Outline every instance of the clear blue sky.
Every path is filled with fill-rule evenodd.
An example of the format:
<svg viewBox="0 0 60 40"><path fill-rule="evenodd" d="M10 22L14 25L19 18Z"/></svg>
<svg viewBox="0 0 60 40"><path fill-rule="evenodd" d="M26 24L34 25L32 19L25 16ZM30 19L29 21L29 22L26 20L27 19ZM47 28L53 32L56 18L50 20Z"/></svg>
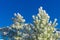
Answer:
<svg viewBox="0 0 60 40"><path fill-rule="evenodd" d="M0 0L0 27L3 26L7 26L12 24L12 22L11 18L12 18L14 13L17 12L15 13L19 12L23 17L24 15L24 19L25 18L27 23L31 23L32 21L32 15L36 15L38 13L38 9L40 6L44 7L42 8L46 10L46 12L50 15L52 22L54 19L55 18L59 19L58 20L59 25L57 27L60 28L59 26L60 26L60 0Z"/></svg>

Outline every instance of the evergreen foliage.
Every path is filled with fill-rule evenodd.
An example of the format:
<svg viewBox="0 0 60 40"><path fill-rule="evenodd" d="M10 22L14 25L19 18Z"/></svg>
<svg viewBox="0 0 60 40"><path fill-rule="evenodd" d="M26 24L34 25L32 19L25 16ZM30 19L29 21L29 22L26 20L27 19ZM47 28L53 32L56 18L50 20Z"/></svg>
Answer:
<svg viewBox="0 0 60 40"><path fill-rule="evenodd" d="M57 19L53 20L55 21L53 23L50 19L50 17L46 12L46 11L42 9L42 7L39 8L39 13L36 15L31 16L33 17L33 24L31 24L25 23L25 19L22 17L24 16L22 16L18 13L16 14L15 12L14 16L16 16L12 18L12 19L14 23L8 28L13 31L12 32L11 34L15 33L14 34L13 36L12 34L13 39L16 40L58 40L59 36L57 32L56 33L56 28L54 27L56 27L58 23L57 24ZM10 38L9 40L11 40Z"/></svg>

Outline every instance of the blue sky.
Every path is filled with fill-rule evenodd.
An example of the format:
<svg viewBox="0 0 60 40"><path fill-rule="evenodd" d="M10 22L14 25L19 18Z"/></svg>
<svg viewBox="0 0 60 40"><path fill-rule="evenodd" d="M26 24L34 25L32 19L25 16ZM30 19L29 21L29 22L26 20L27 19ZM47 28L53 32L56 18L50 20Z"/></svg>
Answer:
<svg viewBox="0 0 60 40"><path fill-rule="evenodd" d="M11 25L12 23L11 17L12 18L14 13L18 13L19 12L23 17L24 15L24 19L25 18L27 23L32 23L33 21L32 22L33 18L32 20L32 15L36 15L38 13L38 9L41 5L43 8L43 10L44 8L49 15L52 21L55 19L53 18L57 18L59 20L57 21L59 25L56 27L59 28L60 28L59 26L60 26L60 0L0 0L0 27L5 26Z"/></svg>

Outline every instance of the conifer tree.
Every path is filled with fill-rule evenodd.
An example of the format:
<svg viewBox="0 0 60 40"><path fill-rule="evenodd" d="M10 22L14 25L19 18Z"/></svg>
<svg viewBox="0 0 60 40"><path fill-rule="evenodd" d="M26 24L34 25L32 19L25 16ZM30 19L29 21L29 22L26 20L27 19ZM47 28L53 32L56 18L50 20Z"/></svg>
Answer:
<svg viewBox="0 0 60 40"><path fill-rule="evenodd" d="M24 17L22 16L18 13L16 14L15 12L14 17L15 18L12 18L14 23L11 25L11 29L15 31L16 32L15 36L13 36L15 40L22 40L21 35L22 32L21 31L24 25L25 21L26 20L22 18Z"/></svg>
<svg viewBox="0 0 60 40"><path fill-rule="evenodd" d="M50 18L50 17L46 12L46 11L42 9L42 7L39 8L39 14L38 12L37 16L32 15L34 16L33 17L34 21L33 20L35 29L36 32L35 35L36 39L34 40L57 40L58 38L58 33L56 31L55 33L56 29L55 27L57 26L56 20L57 22L57 19L53 20L55 21L53 22L49 20Z"/></svg>

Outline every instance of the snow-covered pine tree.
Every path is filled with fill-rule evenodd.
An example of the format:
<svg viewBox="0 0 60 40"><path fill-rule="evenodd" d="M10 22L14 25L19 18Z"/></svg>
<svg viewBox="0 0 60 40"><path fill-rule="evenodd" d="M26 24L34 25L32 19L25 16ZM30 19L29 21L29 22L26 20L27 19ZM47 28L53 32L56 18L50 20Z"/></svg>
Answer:
<svg viewBox="0 0 60 40"><path fill-rule="evenodd" d="M12 18L14 23L11 25L11 29L16 32L15 36L13 36L15 40L22 40L22 35L21 37L22 32L21 31L24 25L25 21L26 20L22 18L24 17L22 16L18 13L16 14L15 12L14 17L15 18Z"/></svg>
<svg viewBox="0 0 60 40"><path fill-rule="evenodd" d="M25 19L23 19L23 15L22 17L19 13L16 14L15 12L14 16L16 17L12 18L14 23L12 24L10 28L17 33L16 34L16 35L13 36L15 40L34 40L33 36L32 33L33 35L33 31L32 28L33 30L33 25L31 24L25 23Z"/></svg>
<svg viewBox="0 0 60 40"><path fill-rule="evenodd" d="M57 25L56 20L57 22L57 19L53 20L55 21L53 22L49 20L50 18L50 17L46 12L46 11L42 9L42 7L39 8L39 14L38 12L37 16L32 15L34 16L32 16L34 20L33 22L35 23L33 24L35 28L36 29L34 29L36 33L35 34L35 40L57 40L58 38L58 33L54 31L56 31L56 28L55 28Z"/></svg>

